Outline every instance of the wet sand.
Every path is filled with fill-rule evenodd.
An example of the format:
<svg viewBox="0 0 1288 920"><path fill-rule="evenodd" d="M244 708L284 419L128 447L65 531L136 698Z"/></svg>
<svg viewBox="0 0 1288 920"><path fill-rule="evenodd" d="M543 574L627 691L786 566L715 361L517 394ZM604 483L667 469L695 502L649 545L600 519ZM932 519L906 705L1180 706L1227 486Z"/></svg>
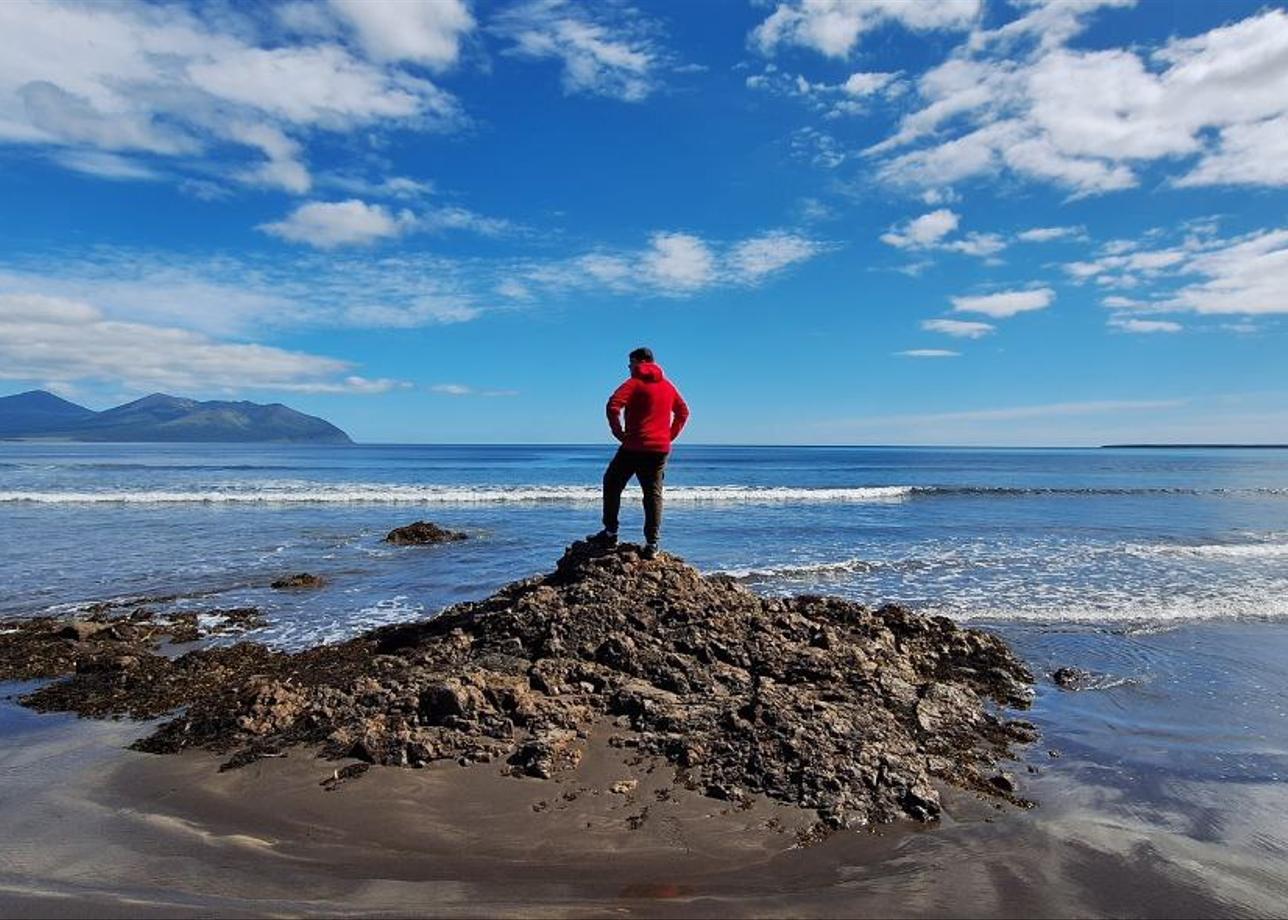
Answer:
<svg viewBox="0 0 1288 920"><path fill-rule="evenodd" d="M498 765L378 768L329 792L318 784L338 766L302 751L221 774L208 754L161 757L122 750L148 726L39 715L0 704L0 819L6 842L0 861L0 914L34 916L604 916L1279 916L1288 907L1288 624L1246 623L1123 633L1006 627L1007 637L1039 673L1069 663L1106 675L1106 688L1067 694L1042 681L1032 715L1045 734L1013 767L1024 794L1042 803L1029 812L944 789L947 818L932 826L897 825L874 833L841 832L814 846L797 847L795 831L813 818L790 807L759 801L745 811L671 787L669 768L627 763L622 752L592 742L579 769L550 782L501 776ZM626 795L608 789L631 775L641 782Z"/></svg>

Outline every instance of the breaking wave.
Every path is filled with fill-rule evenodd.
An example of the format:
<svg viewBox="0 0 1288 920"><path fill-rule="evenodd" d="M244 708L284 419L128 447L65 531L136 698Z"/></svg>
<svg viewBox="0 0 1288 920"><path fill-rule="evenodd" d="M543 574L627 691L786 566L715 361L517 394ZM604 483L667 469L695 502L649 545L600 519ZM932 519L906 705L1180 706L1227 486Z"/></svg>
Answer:
<svg viewBox="0 0 1288 920"><path fill-rule="evenodd" d="M596 486L525 485L508 487L360 485L336 485L309 484L298 486L269 486L250 489L111 491L0 491L0 503L79 504L370 503L443 504L598 503L602 491ZM899 500L914 493L910 486L876 486L841 488L748 487L728 486L684 486L667 488L667 502L727 504L742 503L837 503Z"/></svg>

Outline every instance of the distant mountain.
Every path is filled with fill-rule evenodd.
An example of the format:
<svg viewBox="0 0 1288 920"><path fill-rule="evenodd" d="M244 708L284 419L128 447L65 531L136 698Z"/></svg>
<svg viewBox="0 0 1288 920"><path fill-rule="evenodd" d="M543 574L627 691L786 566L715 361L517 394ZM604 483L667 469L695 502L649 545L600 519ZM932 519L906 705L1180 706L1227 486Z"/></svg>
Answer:
<svg viewBox="0 0 1288 920"><path fill-rule="evenodd" d="M39 438L103 442L248 442L353 443L346 433L325 420L304 414L280 404L263 405L245 401L198 401L157 393L99 413L71 403L44 391L36 390L0 399L0 438Z"/></svg>
<svg viewBox="0 0 1288 920"><path fill-rule="evenodd" d="M74 426L97 415L94 411L61 398L44 390L35 390L0 398L0 437L23 437Z"/></svg>

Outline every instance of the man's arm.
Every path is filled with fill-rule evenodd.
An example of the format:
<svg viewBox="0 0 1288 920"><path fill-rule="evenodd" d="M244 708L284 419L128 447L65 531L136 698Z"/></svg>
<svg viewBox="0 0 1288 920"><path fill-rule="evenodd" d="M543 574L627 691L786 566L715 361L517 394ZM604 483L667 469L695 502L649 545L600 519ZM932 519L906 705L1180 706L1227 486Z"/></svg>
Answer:
<svg viewBox="0 0 1288 920"><path fill-rule="evenodd" d="M634 385L634 378L626 381L616 389L609 399L606 406L606 413L609 425L613 435L620 443L625 437L621 414L626 405Z"/></svg>
<svg viewBox="0 0 1288 920"><path fill-rule="evenodd" d="M690 415L689 407L678 390L674 389L673 417L670 430L670 440L675 440L684 428Z"/></svg>

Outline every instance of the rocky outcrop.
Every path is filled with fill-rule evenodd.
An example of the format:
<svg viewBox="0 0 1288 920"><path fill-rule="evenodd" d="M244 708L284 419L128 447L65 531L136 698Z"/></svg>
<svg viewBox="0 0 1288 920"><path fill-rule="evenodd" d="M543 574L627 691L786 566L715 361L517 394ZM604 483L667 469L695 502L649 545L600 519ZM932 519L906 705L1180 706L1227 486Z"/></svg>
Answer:
<svg viewBox="0 0 1288 920"><path fill-rule="evenodd" d="M1015 743L1036 740L1033 725L1000 717L995 705L1025 707L1032 675L998 637L892 606L875 609L824 596L758 597L727 577L702 575L672 555L646 561L632 544L614 548L578 543L569 548L552 573L511 584L485 600L455 606L428 621L378 629L350 642L289 655L246 644L206 650L152 666L151 683L188 680L192 691L185 712L137 746L158 753L201 747L229 754L231 767L302 743L329 756L412 768L447 758L461 763L489 762L512 773L546 778L577 765L590 732L608 732L610 744L674 765L678 782L734 803L756 793L814 810L827 827L848 827L907 818L932 821L942 810L936 783L946 782L1019 803L1014 781L998 782L998 765ZM52 698L42 690L28 701L43 708L77 708L77 685L103 687L78 673ZM128 699L131 671L112 685Z"/></svg>
<svg viewBox="0 0 1288 920"><path fill-rule="evenodd" d="M271 583L270 587L276 590L290 590L315 589L324 586L326 582L323 577L309 573L298 573L275 580Z"/></svg>
<svg viewBox="0 0 1288 920"><path fill-rule="evenodd" d="M444 529L431 522L419 521L411 524L396 528L386 535L385 541L397 545L428 545L465 540L469 536L465 533Z"/></svg>

